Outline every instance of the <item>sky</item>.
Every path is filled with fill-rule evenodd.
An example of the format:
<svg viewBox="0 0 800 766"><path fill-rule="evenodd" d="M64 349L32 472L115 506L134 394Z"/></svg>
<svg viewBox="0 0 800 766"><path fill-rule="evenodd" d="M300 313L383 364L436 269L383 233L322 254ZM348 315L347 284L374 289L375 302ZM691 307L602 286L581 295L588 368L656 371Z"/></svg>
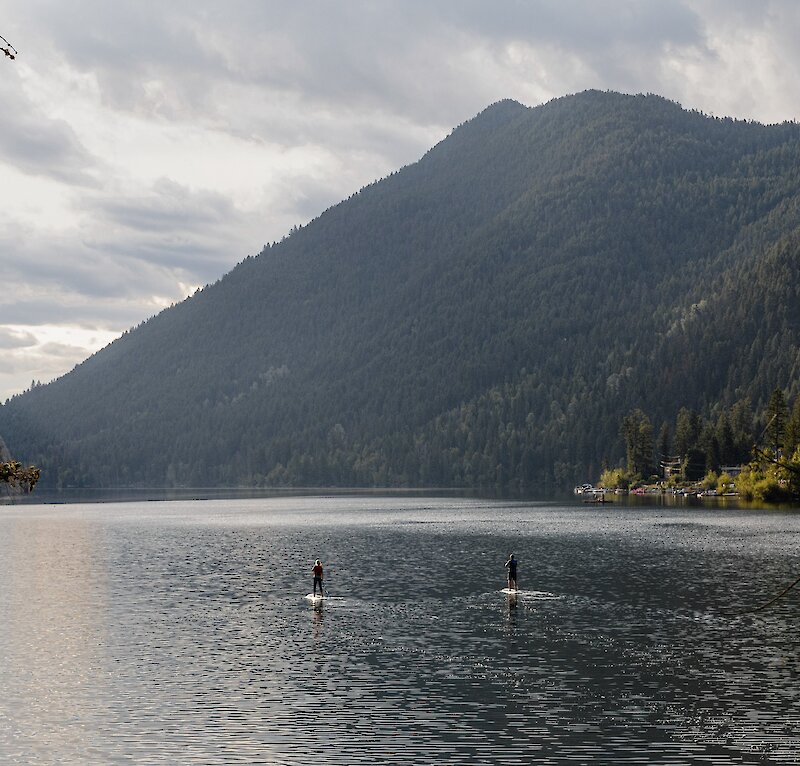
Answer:
<svg viewBox="0 0 800 766"><path fill-rule="evenodd" d="M238 263L371 182L413 162L456 127L499 99L512 98L530 106L591 88L632 93L655 93L708 114L772 123L800 119L800 4L794 0L465 0L113 0L0 0L0 33L17 57L0 56L0 402L32 385L58 377L127 330L221 277Z"/></svg>

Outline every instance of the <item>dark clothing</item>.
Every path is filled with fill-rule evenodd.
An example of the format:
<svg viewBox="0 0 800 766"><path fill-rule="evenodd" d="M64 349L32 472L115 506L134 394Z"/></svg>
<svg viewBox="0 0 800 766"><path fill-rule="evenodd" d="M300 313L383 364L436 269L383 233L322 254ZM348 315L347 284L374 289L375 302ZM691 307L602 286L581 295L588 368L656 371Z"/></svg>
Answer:
<svg viewBox="0 0 800 766"><path fill-rule="evenodd" d="M512 555L506 563L506 567L508 571L508 575L509 587L514 586L512 587L516 588L517 573L517 561Z"/></svg>
<svg viewBox="0 0 800 766"><path fill-rule="evenodd" d="M324 595L323 586L323 568L321 564L316 564L312 569L313 577L314 575L313 584L313 591L315 595L316 593L318 584L319 586L320 594Z"/></svg>

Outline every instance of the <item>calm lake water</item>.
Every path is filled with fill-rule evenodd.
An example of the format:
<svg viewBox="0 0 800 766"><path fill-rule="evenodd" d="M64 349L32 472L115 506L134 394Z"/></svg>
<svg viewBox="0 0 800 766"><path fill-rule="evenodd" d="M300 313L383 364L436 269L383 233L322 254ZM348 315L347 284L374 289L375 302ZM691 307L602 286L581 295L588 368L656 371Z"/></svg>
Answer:
<svg viewBox="0 0 800 766"><path fill-rule="evenodd" d="M800 575L800 514L774 512L567 505L421 498L311 497L0 507L0 761L4 764L588 764L713 764L800 763L800 586L767 610L736 616L724 614L759 606ZM317 556L324 562L329 599L318 607L303 598L311 589L310 567ZM505 558L512 549L520 561L518 597L503 595Z"/></svg>

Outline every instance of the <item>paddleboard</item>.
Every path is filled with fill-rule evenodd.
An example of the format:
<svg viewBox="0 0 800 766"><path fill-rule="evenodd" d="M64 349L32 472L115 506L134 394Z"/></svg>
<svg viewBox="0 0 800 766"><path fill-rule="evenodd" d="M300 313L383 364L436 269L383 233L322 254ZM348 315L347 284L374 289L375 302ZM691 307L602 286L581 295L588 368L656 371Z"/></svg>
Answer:
<svg viewBox="0 0 800 766"><path fill-rule="evenodd" d="M505 588L499 592L512 596L524 596L539 600L557 600L562 597L549 592L528 590L526 591L520 589L516 590Z"/></svg>
<svg viewBox="0 0 800 766"><path fill-rule="evenodd" d="M324 600L325 596L311 593L305 596L306 599L312 601L319 601Z"/></svg>

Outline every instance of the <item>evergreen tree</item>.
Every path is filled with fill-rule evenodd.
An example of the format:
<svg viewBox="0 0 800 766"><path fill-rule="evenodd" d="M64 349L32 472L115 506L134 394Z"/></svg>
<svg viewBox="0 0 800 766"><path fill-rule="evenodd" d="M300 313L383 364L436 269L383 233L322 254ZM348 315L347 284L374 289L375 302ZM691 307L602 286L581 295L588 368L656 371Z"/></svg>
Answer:
<svg viewBox="0 0 800 766"><path fill-rule="evenodd" d="M653 473L653 427L649 418L641 409L637 408L622 420L622 434L626 448L627 466L629 473L646 477Z"/></svg>
<svg viewBox="0 0 800 766"><path fill-rule="evenodd" d="M800 395L795 400L790 416L786 424L784 442L783 448L784 448L783 454L788 457L792 457L800 445Z"/></svg>
<svg viewBox="0 0 800 766"><path fill-rule="evenodd" d="M716 438L719 449L719 459L722 465L731 465L735 463L739 460L735 444L733 430L727 413L723 411L718 418L716 426Z"/></svg>
<svg viewBox="0 0 800 766"><path fill-rule="evenodd" d="M754 417L752 407L748 397L737 401L731 409L729 418L735 446L735 459L732 463L745 462L749 459L754 443Z"/></svg>
<svg viewBox="0 0 800 766"><path fill-rule="evenodd" d="M776 459L780 456L786 430L786 425L788 413L787 406L783 392L780 388L775 388L772 393L769 400L766 413L767 423L765 430L768 448Z"/></svg>
<svg viewBox="0 0 800 766"><path fill-rule="evenodd" d="M686 407L682 407L677 416L675 429L674 446L676 453L682 457L686 456L690 450L697 447L699 439L700 423L699 416L694 412Z"/></svg>

